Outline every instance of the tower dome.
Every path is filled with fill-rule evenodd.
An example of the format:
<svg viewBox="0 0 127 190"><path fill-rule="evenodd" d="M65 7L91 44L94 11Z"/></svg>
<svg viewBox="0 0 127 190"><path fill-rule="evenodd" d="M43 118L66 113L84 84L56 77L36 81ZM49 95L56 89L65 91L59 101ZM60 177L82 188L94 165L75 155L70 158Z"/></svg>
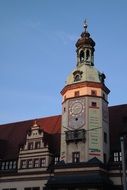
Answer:
<svg viewBox="0 0 127 190"><path fill-rule="evenodd" d="M87 30L88 25L87 24L85 20L84 27L85 31L81 33L81 36L78 40L75 45L76 45L77 48L80 48L84 46L91 46L93 49L95 45L95 43L91 37L90 38L90 34Z"/></svg>

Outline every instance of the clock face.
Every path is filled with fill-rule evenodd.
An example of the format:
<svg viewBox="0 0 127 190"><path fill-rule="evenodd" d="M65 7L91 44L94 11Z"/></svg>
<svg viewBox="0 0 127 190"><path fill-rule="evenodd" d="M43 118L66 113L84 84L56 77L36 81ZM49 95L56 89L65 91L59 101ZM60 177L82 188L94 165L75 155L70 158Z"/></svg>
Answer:
<svg viewBox="0 0 127 190"><path fill-rule="evenodd" d="M74 102L71 106L70 110L70 114L75 115L77 115L81 113L83 108L83 104L82 106L81 102Z"/></svg>
<svg viewBox="0 0 127 190"><path fill-rule="evenodd" d="M83 126L85 123L85 99L83 98L77 98L79 99L70 100L69 103L69 112L68 123L68 127L72 129L77 129L83 127Z"/></svg>

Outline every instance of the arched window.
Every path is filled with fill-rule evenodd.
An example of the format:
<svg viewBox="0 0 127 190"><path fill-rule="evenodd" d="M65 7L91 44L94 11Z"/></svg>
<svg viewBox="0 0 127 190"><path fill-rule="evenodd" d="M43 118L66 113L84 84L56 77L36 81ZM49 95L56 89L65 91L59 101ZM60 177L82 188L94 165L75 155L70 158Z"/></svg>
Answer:
<svg viewBox="0 0 127 190"><path fill-rule="evenodd" d="M74 78L74 81L80 81L81 79L81 75L77 74Z"/></svg>
<svg viewBox="0 0 127 190"><path fill-rule="evenodd" d="M89 50L86 50L86 60L88 60L90 55L90 54Z"/></svg>
<svg viewBox="0 0 127 190"><path fill-rule="evenodd" d="M80 54L80 61L81 63L84 59L84 51L81 51Z"/></svg>

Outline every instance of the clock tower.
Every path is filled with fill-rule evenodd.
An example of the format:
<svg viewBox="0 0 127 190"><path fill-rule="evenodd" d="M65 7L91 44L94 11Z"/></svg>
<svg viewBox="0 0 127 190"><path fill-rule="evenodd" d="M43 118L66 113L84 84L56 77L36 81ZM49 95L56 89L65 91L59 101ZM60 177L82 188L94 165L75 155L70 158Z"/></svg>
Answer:
<svg viewBox="0 0 127 190"><path fill-rule="evenodd" d="M104 73L99 72L94 66L94 51L95 43L91 37L87 30L87 24L85 20L84 26L84 30L81 35L76 44L77 60L76 68L72 72L68 77L66 83L65 87L61 90L62 98L62 117L61 140L61 160L64 160L65 163L82 162L86 162L95 157L103 162L107 162L109 158L109 129L108 106L108 97L109 89L105 85L105 77Z"/></svg>

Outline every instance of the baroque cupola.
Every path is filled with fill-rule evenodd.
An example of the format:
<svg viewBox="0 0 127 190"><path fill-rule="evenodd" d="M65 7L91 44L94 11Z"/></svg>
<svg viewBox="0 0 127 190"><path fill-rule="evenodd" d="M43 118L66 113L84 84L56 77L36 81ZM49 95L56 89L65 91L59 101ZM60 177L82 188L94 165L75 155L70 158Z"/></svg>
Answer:
<svg viewBox="0 0 127 190"><path fill-rule="evenodd" d="M94 40L90 37L90 33L87 30L88 25L87 24L85 20L84 25L84 30L81 34L80 38L78 39L76 43L77 61L76 67L68 77L66 83L66 85L75 84L81 82L93 82L100 83L104 84L105 80L105 75L99 71L94 67L94 60L95 44Z"/></svg>
<svg viewBox="0 0 127 190"><path fill-rule="evenodd" d="M89 32L87 30L88 25L87 24L85 20L84 25L84 30L81 34L81 36L76 43L77 53L77 66L79 66L83 64L94 65L94 49L95 43L91 37L90 36Z"/></svg>

